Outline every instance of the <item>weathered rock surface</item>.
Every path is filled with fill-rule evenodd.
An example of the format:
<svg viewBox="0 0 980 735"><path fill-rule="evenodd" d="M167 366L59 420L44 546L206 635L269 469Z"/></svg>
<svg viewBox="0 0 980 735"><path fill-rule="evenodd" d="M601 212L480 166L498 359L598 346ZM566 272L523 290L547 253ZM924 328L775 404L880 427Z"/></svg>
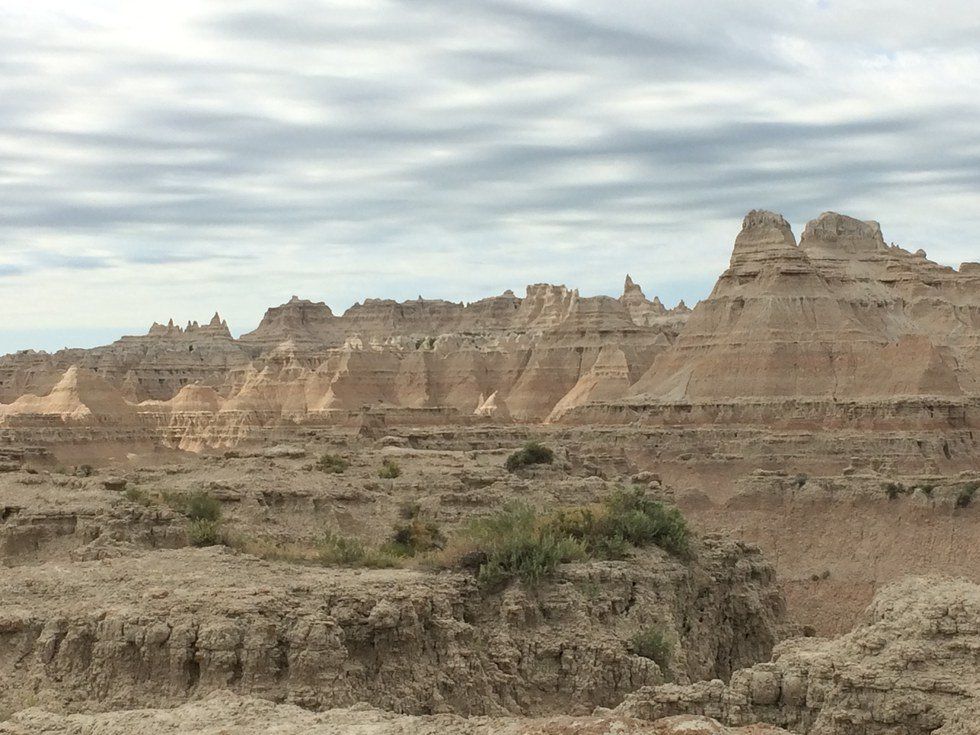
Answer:
<svg viewBox="0 0 980 735"><path fill-rule="evenodd" d="M565 565L554 582L531 592L517 584L493 595L480 590L470 575L402 570L359 571L268 562L215 549L133 553L93 562L54 562L9 568L0 580L0 700L8 711L33 697L51 705L77 710L177 704L222 688L320 709L363 702L398 712L481 714L588 713L594 706L611 706L643 684L722 676L768 654L784 611L771 569L758 554L736 544L708 542L696 562L684 565L655 550L630 561ZM629 638L644 626L657 626L674 645L667 670L629 651Z"/></svg>
<svg viewBox="0 0 980 735"><path fill-rule="evenodd" d="M746 216L728 267L709 297L692 311L682 304L670 311L628 277L621 297L585 297L563 286L533 284L522 298L510 292L469 304L420 299L404 302L370 299L336 316L326 304L294 298L268 311L257 329L235 340L217 313L208 325L154 325L146 336L125 337L103 348L45 353L24 352L0 357L0 423L20 441L52 437L51 427L67 422L127 431L140 438L187 449L236 444L262 427L299 423L319 425L356 423L369 407L386 415L391 423L560 422L573 424L642 422L766 425L789 420L812 427L870 422L875 428L916 427L929 422L951 427L980 427L980 270L967 263L958 271L884 242L880 225L829 212L806 225L799 246L787 222L776 213L753 211Z"/></svg>
<svg viewBox="0 0 980 735"><path fill-rule="evenodd" d="M727 685L720 681L702 682L689 686L664 685L638 691L617 708L617 713L651 720L675 713L702 713L731 724L764 722L776 724L807 735L880 735L898 733L905 735L972 735L980 722L980 586L960 580L912 577L881 590L867 610L863 621L851 632L837 639L792 639L777 646L771 661L735 673Z"/></svg>
<svg viewBox="0 0 980 735"><path fill-rule="evenodd" d="M392 735L786 735L786 731L772 727L728 728L707 717L671 717L652 723L620 716L560 717L528 719L474 717L466 718L450 715L409 716L375 710L362 706L316 713L296 706L240 696L220 690L198 702L186 704L172 710L146 709L91 715L58 715L36 708L16 714L7 722L0 722L0 733L7 735L85 735L98 732L102 735L220 735L231 733L238 735Z"/></svg>

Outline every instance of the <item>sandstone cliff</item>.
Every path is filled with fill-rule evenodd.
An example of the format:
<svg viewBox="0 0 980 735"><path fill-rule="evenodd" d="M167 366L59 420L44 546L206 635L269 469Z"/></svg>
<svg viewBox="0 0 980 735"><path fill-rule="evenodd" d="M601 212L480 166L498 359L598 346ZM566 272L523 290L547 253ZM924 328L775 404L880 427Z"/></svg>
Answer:
<svg viewBox="0 0 980 735"><path fill-rule="evenodd" d="M268 310L257 329L235 340L217 313L207 325L153 325L148 334L90 350L66 350L53 354L26 352L0 357L0 425L24 427L68 421L137 426L143 437L187 448L237 443L256 428L297 423L350 423L369 409L408 423L493 421L587 423L736 423L767 426L791 417L803 426L851 425L858 420L904 429L938 421L952 427L980 426L980 265L967 263L955 270L886 243L879 225L828 212L807 224L798 245L787 221L772 212L752 211L745 218L727 268L708 297L691 310L682 304L669 310L627 276L621 297L585 297L563 286L533 284L521 298L511 292L468 304L428 299L400 301L369 299L338 316L325 304L298 298ZM78 374L103 380L96 406L63 397Z"/></svg>

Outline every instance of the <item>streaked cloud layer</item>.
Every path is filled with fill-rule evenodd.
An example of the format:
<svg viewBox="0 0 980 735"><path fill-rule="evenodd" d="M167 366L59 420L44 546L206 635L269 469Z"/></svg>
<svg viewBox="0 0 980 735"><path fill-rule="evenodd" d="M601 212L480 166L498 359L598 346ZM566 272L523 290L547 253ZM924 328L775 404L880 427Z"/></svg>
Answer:
<svg viewBox="0 0 980 735"><path fill-rule="evenodd" d="M144 329L153 319L205 319L218 307L237 331L253 328L264 308L298 294L328 301L337 311L368 296L473 299L536 281L566 282L588 293L617 293L627 269L645 288L669 301L702 297L725 264L742 214L755 206L782 211L797 227L827 208L881 221L887 238L951 265L980 258L980 97L980 18L971 2L941 2L905 8L889 2L589 3L576 0L287 0L260 3L175 0L167 3L43 0L0 9L0 302L5 316L0 350L79 343L114 329Z"/></svg>

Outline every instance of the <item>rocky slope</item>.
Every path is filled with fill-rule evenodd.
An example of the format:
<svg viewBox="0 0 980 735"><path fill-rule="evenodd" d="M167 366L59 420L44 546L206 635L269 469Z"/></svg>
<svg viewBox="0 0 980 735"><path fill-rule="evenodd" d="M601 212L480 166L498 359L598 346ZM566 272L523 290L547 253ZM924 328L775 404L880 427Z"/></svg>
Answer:
<svg viewBox="0 0 980 735"><path fill-rule="evenodd" d="M866 611L864 620L851 632L834 640L793 639L778 646L771 661L736 673L728 685L720 681L699 683L691 686L666 686L644 689L630 696L616 712L650 720L676 712L708 714L728 723L768 722L808 735L884 735L891 732L906 735L972 735L980 719L980 586L962 581L938 578L910 578L882 590Z"/></svg>
<svg viewBox="0 0 980 735"><path fill-rule="evenodd" d="M696 562L683 564L655 550L628 562L568 564L554 581L533 591L516 584L497 594L480 589L470 575L403 570L358 570L308 567L211 549L142 551L104 546L101 561L50 562L9 568L0 581L0 702L10 711L35 698L48 705L78 710L176 704L221 688L319 709L364 701L397 712L476 714L586 712L599 705L612 706L637 687L671 678L681 682L722 675L768 655L784 612L771 569L758 554L738 544L706 542ZM664 666L630 652L630 636L653 625L672 643L671 659Z"/></svg>
<svg viewBox="0 0 980 735"><path fill-rule="evenodd" d="M709 718L683 716L666 718L654 723L618 716L584 717L556 717L536 719L492 718L464 718L449 715L409 716L374 710L366 706L316 713L291 705L277 705L265 700L237 696L228 692L218 692L202 701L192 703L170 710L138 710L92 715L58 715L36 709L19 713L6 723L0 721L0 733L7 735L80 735L97 732L103 735L222 735L233 732L237 735L265 735L271 732L281 735L754 735L788 735L783 729L765 726L728 728Z"/></svg>

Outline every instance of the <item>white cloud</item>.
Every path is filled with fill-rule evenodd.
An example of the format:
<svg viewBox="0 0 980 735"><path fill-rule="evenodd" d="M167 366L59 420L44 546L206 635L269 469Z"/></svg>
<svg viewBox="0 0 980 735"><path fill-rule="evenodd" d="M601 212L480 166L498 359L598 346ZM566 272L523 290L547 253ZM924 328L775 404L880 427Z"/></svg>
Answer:
<svg viewBox="0 0 980 735"><path fill-rule="evenodd" d="M886 237L950 264L977 258L980 176L978 15L965 1L896 8L894 3L789 2L680 3L495 0L294 0L286 2L87 2L44 0L0 11L0 293L9 324L62 340L117 325L206 318L218 307L239 331L253 327L264 308L297 293L329 302L337 311L366 296L475 298L543 279L593 292L616 292L627 269L652 294L691 301L705 294L724 263L743 211L760 206L782 211L797 227L828 208L882 221Z"/></svg>

